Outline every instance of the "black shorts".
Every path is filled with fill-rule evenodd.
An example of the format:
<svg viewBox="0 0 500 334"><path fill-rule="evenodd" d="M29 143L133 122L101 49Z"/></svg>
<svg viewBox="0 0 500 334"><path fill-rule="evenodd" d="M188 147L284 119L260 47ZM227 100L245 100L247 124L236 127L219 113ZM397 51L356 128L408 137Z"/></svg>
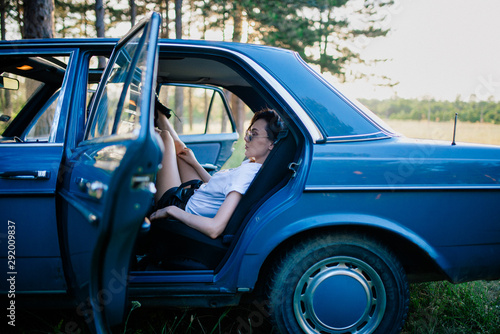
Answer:
<svg viewBox="0 0 500 334"><path fill-rule="evenodd" d="M194 193L204 182L200 180L192 180L179 185L181 186L171 188L165 192L155 206L154 211L171 205L176 206L184 210L186 205L190 198Z"/></svg>

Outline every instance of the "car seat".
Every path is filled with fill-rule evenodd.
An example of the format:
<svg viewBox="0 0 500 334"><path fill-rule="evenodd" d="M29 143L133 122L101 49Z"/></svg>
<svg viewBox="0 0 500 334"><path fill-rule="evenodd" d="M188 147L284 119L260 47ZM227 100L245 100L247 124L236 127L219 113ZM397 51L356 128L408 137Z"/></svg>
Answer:
<svg viewBox="0 0 500 334"><path fill-rule="evenodd" d="M154 247L152 259L155 263L154 268L166 270L199 269L215 269L224 257L231 246L239 237L250 218L260 205L285 185L289 180L294 172L288 167L297 157L297 145L294 137L289 130L285 130L280 135L273 149L237 206L224 231L218 238L213 239L179 221L172 219L164 219L152 224L149 234L150 242Z"/></svg>

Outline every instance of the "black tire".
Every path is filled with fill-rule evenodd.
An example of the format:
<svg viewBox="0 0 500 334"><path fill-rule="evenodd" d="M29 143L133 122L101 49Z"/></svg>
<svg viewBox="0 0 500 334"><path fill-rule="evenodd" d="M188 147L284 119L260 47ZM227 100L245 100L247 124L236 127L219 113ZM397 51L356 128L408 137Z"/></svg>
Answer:
<svg viewBox="0 0 500 334"><path fill-rule="evenodd" d="M309 239L295 246L276 267L269 285L268 297L271 316L275 325L281 333L343 333L355 334L380 333L387 334L400 332L408 312L409 298L409 290L405 272L399 261L386 247L367 237L354 234L346 234L338 235L332 234Z"/></svg>

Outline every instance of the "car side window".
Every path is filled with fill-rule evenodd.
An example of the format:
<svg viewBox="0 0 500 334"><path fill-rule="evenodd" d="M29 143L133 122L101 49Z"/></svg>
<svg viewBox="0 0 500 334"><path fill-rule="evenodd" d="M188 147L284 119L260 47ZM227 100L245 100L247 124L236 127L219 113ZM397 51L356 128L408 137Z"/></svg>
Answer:
<svg viewBox="0 0 500 334"><path fill-rule="evenodd" d="M39 112L36 118L32 121L27 130L27 135L22 139L26 142L53 142L54 138L54 133L55 127L54 120L56 113L57 102L59 95L59 91L54 94L46 104L43 109Z"/></svg>
<svg viewBox="0 0 500 334"><path fill-rule="evenodd" d="M101 78L109 57L109 54L106 56L91 55L89 58L89 69L87 85L86 103L85 105L86 109L85 120L88 121L88 115L92 99L94 98L94 94L96 93L98 84Z"/></svg>
<svg viewBox="0 0 500 334"><path fill-rule="evenodd" d="M140 129L140 101L143 96L141 93L142 89L141 84L142 74L145 70L145 65L146 61L144 57L145 52L141 52L140 48L144 48L145 44L141 43L141 33L132 38L125 47L119 51L105 85L98 99L96 108L86 138L87 140L98 138L119 135L117 136L136 137ZM139 55L139 59L135 58Z"/></svg>
<svg viewBox="0 0 500 334"><path fill-rule="evenodd" d="M45 56L20 56L10 55L8 56L0 56L0 142L7 143L35 142L39 143L55 141L55 136L58 125L57 108L57 101L66 71L66 64L69 59L68 57Z"/></svg>
<svg viewBox="0 0 500 334"><path fill-rule="evenodd" d="M0 108L1 112L0 121L0 133L8 139L8 134L5 134L6 131L18 116L27 103L44 84L38 81L23 77L19 75L4 72L3 78L9 78L17 81L18 85L17 89L1 89Z"/></svg>
<svg viewBox="0 0 500 334"><path fill-rule="evenodd" d="M160 90L159 95L160 101L174 111L174 115L170 119L174 124L178 133L187 135L204 134L214 134L231 133L235 131L230 115L229 108L223 90L218 88L200 85L163 85ZM182 103L182 108L176 108L176 103ZM178 98L182 95L182 99Z"/></svg>

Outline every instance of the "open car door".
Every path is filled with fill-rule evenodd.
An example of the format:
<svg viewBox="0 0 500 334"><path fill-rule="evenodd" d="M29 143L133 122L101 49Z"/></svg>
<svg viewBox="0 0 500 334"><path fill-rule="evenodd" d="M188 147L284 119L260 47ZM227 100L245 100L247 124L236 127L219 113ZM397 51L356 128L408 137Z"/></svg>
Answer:
<svg viewBox="0 0 500 334"><path fill-rule="evenodd" d="M110 328L122 323L127 301L128 272L136 237L152 203L154 191L154 177L161 160L161 144L154 131L152 112L154 87L158 54L157 47L160 17L154 13L133 28L116 46L101 79L93 102L84 140L67 155L62 170L63 184L60 190L61 234L66 277L79 302L76 312L85 317L93 332L110 332Z"/></svg>

